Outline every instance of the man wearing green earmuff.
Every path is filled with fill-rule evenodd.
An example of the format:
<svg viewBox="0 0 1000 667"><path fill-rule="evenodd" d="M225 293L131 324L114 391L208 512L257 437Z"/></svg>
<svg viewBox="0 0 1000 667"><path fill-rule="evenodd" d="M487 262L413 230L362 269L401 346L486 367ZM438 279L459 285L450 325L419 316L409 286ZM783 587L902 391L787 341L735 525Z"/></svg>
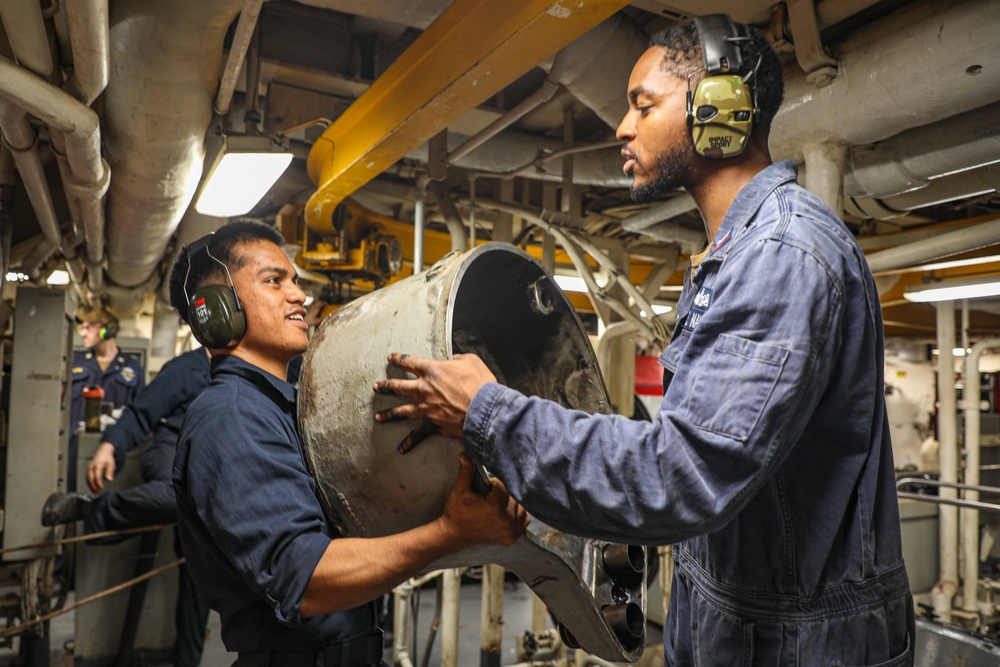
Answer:
<svg viewBox="0 0 1000 667"><path fill-rule="evenodd" d="M70 441L68 453L67 491L76 491L77 443L76 433L84 417L84 403L83 392L86 387L101 387L104 393L103 401L110 404L115 409L119 409L132 402L145 385L145 372L138 360L120 351L116 341L119 324L118 319L105 310L83 309L77 315L78 331L86 350L74 352L72 368L72 387L70 417Z"/></svg>
<svg viewBox="0 0 1000 667"><path fill-rule="evenodd" d="M473 466L466 456L441 517L404 533L373 538L342 537L325 515L319 501L317 485L306 466L296 419L296 390L287 380L288 363L307 349L307 313L296 270L282 248L283 238L274 228L249 220L238 220L183 248L170 275L171 303L211 353L211 383L188 408L179 436L173 474L180 537L190 572L203 599L222 616L222 641L241 667L336 665L340 667L376 667L382 664L383 641L374 600L445 555L479 543L511 543L523 533L529 518L498 483L484 496L471 490Z"/></svg>
<svg viewBox="0 0 1000 667"><path fill-rule="evenodd" d="M412 397L413 401L376 414L376 420L429 419L446 435L463 438L466 452L494 473L533 516L562 531L614 542L674 545L675 570L664 636L665 664L680 667L871 665L898 667L913 664L914 608L903 561L891 445L883 392L884 344L878 291L856 239L825 203L796 184L797 166L791 159L772 164L767 135L783 98L783 70L777 55L755 27L736 24L726 15L711 15L655 36L633 69L627 88L629 108L617 131L634 201L648 202L682 188L696 201L709 244L692 258L677 307L677 326L659 361L664 368L664 399L651 424L616 415L588 415L502 386L477 356L466 354L447 361L423 360L391 350L390 363L417 377L377 381L376 391Z"/></svg>

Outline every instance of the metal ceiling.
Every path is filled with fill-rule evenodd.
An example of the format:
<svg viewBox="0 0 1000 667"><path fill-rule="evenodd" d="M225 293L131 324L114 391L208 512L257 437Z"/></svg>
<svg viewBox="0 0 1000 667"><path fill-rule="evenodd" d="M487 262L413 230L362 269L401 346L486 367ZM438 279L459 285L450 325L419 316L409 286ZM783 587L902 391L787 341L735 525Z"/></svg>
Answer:
<svg viewBox="0 0 1000 667"><path fill-rule="evenodd" d="M616 149L608 146L624 95L624 79L649 33L696 14L725 11L759 26L774 42L786 65L787 101L775 122L771 140L774 156L803 160L806 178L836 205L846 195L844 219L859 236L903 244L906 232L1000 214L997 168L1000 158L1000 70L995 57L1000 4L986 0L794 0L784 3L713 0L647 0L588 2L447 0L184 0L179 3L131 0L60 3L44 13L40 0L0 0L0 19L8 39L0 38L0 127L7 142L0 155L0 220L14 241L3 271L19 270L40 281L57 267L70 270L82 298L105 301L122 313L134 312L158 288L176 245L224 222L199 216L189 209L202 175L206 135L245 126L247 51L260 55L259 76L249 77L261 98L262 132L285 131L299 159L252 214L268 221L284 206L321 200L319 229L337 200L350 194L405 223L411 222L427 171L445 167L437 197L426 200L430 231L445 229L445 210L469 223L474 198L479 238L515 238L541 255L546 237L524 221L562 210L572 233L594 241L645 275L655 263L675 263L681 271L702 225L685 194L645 209L630 204ZM884 281L887 332L920 337L934 320L930 308L897 304L906 285L943 276L1000 272L1000 261L944 270L897 272ZM505 129L475 138L476 147L446 166L423 142L447 128L441 154L452 152L492 124ZM987 332L1000 324L989 306L973 316L974 328ZM518 204L524 215L482 207L489 200Z"/></svg>

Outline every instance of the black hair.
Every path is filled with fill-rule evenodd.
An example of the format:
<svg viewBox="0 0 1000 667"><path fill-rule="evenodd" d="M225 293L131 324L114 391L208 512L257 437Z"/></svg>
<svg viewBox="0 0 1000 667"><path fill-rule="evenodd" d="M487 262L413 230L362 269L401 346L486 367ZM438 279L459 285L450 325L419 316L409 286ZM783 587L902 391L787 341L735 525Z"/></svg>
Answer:
<svg viewBox="0 0 1000 667"><path fill-rule="evenodd" d="M739 34L749 37L748 41L742 42L741 50L746 74L756 66L756 71L748 81L755 95L757 110L753 122L751 141L756 140L766 143L772 122L782 102L784 94L783 68L775 51L755 26L733 22ZM660 69L686 80L690 73L705 69L700 37L693 21L681 26L658 33L649 41L649 47L663 47L665 51Z"/></svg>
<svg viewBox="0 0 1000 667"><path fill-rule="evenodd" d="M221 283L228 284L228 279L220 263L226 265L232 275L246 264L248 258L238 248L245 244L257 241L269 241L280 247L285 241L275 228L253 220L237 219L224 225L208 236L207 252L196 251L192 256L190 249L205 238L200 239L182 248L172 268L169 279L170 302L185 323L189 323L188 297L204 285Z"/></svg>

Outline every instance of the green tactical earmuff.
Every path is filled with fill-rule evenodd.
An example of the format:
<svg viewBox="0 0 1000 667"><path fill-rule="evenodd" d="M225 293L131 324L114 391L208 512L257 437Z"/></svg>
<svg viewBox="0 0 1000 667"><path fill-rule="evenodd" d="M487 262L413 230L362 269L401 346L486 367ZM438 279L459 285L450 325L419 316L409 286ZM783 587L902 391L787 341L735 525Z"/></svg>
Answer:
<svg viewBox="0 0 1000 667"><path fill-rule="evenodd" d="M751 70L745 67L740 45L751 38L740 34L730 17L724 13L694 18L703 54L705 76L691 92L690 85L687 96L687 120L695 150L701 156L711 158L735 157L743 153L748 142L756 109L755 93L751 82L759 62Z"/></svg>
<svg viewBox="0 0 1000 667"><path fill-rule="evenodd" d="M193 336L207 349L223 349L233 347L241 341L246 331L246 317L228 268L225 264L213 256L208 248L213 234L210 234L191 244L188 249L188 267L184 283L184 294L188 301L188 319ZM192 257L203 249L213 261L222 266L225 270L230 286L218 285L206 285L198 289L189 298L187 288L188 277L190 273Z"/></svg>
<svg viewBox="0 0 1000 667"><path fill-rule="evenodd" d="M114 338L118 335L119 328L117 320L112 320L102 325L99 331L99 340L103 341Z"/></svg>

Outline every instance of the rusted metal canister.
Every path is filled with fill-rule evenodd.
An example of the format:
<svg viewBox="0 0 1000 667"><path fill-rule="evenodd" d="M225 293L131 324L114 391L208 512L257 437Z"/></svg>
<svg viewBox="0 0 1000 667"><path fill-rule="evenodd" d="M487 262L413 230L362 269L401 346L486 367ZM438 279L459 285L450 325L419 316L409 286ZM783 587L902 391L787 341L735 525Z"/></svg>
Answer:
<svg viewBox="0 0 1000 667"><path fill-rule="evenodd" d="M414 422L375 424L374 414L403 400L373 393L372 382L385 377L402 377L402 372L387 365L387 354L396 351L441 360L458 353L473 352L481 357L501 382L528 395L540 396L591 413L609 413L608 395L591 345L570 303L537 262L515 246L491 242L466 253L448 255L426 272L380 289L335 311L320 324L304 359L299 388L299 423L307 460L318 483L322 503L331 519L344 535L370 537L398 533L439 517L457 474L461 441L433 435L405 456L397 453L398 444L417 426ZM645 613L645 596L641 578L630 586L612 580L603 567L603 542L567 535L533 519L525 536L509 547L474 547L437 562L431 569L497 563L514 572L536 592L553 614L588 652L607 660L634 662L642 652L643 638L630 637L624 647L601 609L631 603Z"/></svg>

